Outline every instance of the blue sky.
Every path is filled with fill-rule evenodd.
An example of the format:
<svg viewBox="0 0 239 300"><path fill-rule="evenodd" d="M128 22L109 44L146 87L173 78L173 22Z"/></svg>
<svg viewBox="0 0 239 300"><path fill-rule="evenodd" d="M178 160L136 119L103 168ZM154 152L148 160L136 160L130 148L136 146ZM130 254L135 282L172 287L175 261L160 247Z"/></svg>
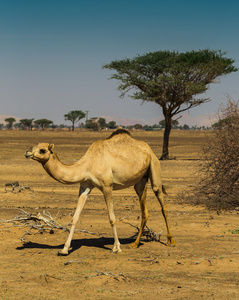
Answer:
<svg viewBox="0 0 239 300"><path fill-rule="evenodd" d="M238 0L219 1L153 0L144 1L140 0L94 0L90 1L74 0L0 0L0 110L0 114L11 115L21 118L47 118L58 124L67 123L64 119L64 114L72 110L89 111L89 117L106 117L108 121L112 119L120 123L126 122L133 124L138 122L150 124L155 123L163 118L160 107L153 103L142 103L127 97L120 99L116 80L108 80L111 74L109 70L101 69L103 65L115 59L120 59L159 50L172 50L187 51L208 48L215 50L220 49L227 52L227 56L236 60L234 65L239 67L239 44L238 40L239 24L238 12L239 8ZM211 97L211 102L191 110L179 121L183 123L200 124L208 123L209 116L216 113L220 104L225 101L227 93L233 98L238 100L239 90L239 72L220 78L220 84L212 84L205 97Z"/></svg>

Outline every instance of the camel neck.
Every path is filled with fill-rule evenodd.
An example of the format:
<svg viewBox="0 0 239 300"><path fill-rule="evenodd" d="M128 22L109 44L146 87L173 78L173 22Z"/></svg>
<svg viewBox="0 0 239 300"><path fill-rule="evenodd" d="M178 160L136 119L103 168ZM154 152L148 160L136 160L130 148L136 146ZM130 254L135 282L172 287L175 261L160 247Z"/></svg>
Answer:
<svg viewBox="0 0 239 300"><path fill-rule="evenodd" d="M72 184L80 182L83 180L84 176L81 165L80 164L76 164L68 165L62 163L59 159L56 154L53 153L53 155L51 155L49 160L44 164L42 164L47 173L53 178L58 181L65 184Z"/></svg>

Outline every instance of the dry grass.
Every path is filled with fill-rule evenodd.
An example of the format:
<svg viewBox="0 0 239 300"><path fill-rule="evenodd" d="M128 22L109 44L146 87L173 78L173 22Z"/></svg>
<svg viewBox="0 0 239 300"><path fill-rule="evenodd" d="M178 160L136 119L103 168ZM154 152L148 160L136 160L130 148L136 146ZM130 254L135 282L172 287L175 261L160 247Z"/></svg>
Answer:
<svg viewBox="0 0 239 300"><path fill-rule="evenodd" d="M87 202L77 228L86 232L76 232L69 257L57 257L57 252L62 248L68 233L58 229L52 235L47 232L25 235L25 244L20 240L28 228L11 225L12 223L0 222L0 299L80 299L140 299L237 299L239 291L238 280L238 256L239 252L238 219L237 211L220 213L210 212L203 206L193 206L177 200L177 195L186 190L190 191L197 180L201 145L205 139L204 132L188 132L174 131L171 136L170 153L178 159L161 162L162 178L168 194L166 198L169 214L169 221L176 243L174 248L166 247L166 231L160 207L149 186L148 194L149 220L147 226L156 232L160 232L160 242L147 241L144 237L139 248L135 250L126 249L136 232L140 221L140 211L137 196L132 188L114 193L114 199L118 233L122 246L123 252L116 255L110 252L113 245L113 235L107 217L106 207L101 193L94 189ZM66 186L56 182L46 174L39 164L25 159L24 153L28 147L39 142L53 142L60 158L66 163L71 163L80 158L93 141L109 136L108 132L21 132L0 131L1 150L0 155L0 218L6 220L14 219L19 214L19 208L33 215L46 212L57 218L58 224L68 224L71 220L76 204L78 185ZM161 154L162 132L132 132L133 137L147 141L159 158ZM5 183L17 181L21 184L31 187L18 193L5 192ZM98 233L93 236L90 232Z"/></svg>

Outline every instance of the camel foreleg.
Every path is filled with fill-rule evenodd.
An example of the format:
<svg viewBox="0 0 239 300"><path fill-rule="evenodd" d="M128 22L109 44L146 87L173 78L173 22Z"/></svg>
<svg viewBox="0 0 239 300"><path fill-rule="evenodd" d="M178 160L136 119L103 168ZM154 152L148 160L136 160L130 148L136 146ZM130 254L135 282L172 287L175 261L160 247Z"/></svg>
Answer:
<svg viewBox="0 0 239 300"><path fill-rule="evenodd" d="M76 225L79 219L81 213L86 201L87 197L91 191L91 189L89 188L85 188L81 187L80 190L78 202L76 210L74 215L73 218L72 224L68 238L62 250L58 252L58 255L68 255L68 251L71 244Z"/></svg>

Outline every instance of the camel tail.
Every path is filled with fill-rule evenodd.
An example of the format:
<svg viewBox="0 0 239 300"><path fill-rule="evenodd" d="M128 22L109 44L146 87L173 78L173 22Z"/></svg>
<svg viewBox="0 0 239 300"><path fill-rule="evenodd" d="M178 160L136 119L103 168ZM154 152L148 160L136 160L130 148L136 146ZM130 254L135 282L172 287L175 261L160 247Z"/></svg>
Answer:
<svg viewBox="0 0 239 300"><path fill-rule="evenodd" d="M166 190L163 184L162 186L162 190L165 195L168 195Z"/></svg>
<svg viewBox="0 0 239 300"><path fill-rule="evenodd" d="M150 171L149 174L151 185L153 190L156 195L156 196L162 193L167 194L165 188L162 184L161 178L160 163L156 156L153 154L152 154L149 171Z"/></svg>

